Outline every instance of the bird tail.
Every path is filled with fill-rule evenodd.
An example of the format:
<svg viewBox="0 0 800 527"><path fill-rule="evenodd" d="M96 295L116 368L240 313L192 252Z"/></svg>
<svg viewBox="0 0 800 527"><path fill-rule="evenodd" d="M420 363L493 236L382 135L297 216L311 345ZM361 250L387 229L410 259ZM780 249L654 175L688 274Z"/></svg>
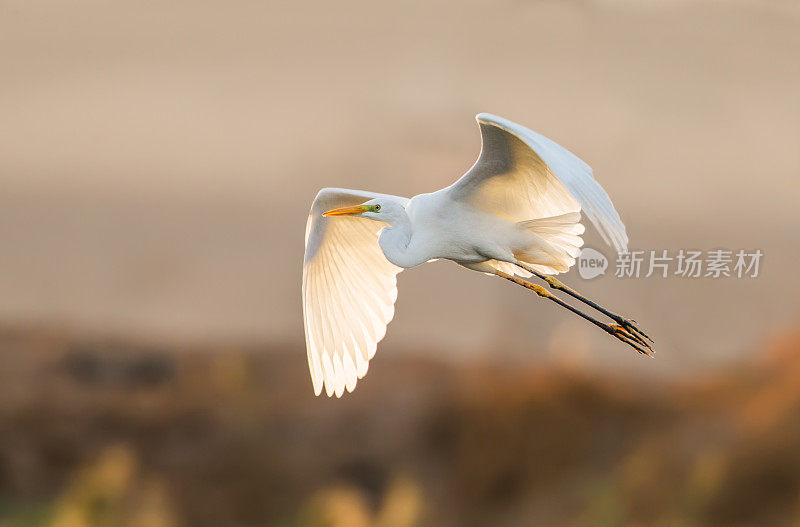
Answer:
<svg viewBox="0 0 800 527"><path fill-rule="evenodd" d="M581 216L579 212L571 212L556 216L534 219L518 222L517 227L528 235L525 246L514 254L516 258L544 274L555 274L568 271L575 261L583 244L581 236L585 230L584 226L580 223Z"/></svg>

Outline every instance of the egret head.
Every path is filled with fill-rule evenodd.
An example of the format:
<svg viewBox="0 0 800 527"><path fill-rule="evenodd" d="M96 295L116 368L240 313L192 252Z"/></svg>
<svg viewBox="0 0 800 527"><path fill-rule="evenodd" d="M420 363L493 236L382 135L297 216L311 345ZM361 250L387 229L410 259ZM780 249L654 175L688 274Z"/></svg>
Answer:
<svg viewBox="0 0 800 527"><path fill-rule="evenodd" d="M400 214L405 214L405 210L402 205L390 199L377 198L368 201L360 205L330 210L323 213L323 216L352 216L365 218L389 223Z"/></svg>

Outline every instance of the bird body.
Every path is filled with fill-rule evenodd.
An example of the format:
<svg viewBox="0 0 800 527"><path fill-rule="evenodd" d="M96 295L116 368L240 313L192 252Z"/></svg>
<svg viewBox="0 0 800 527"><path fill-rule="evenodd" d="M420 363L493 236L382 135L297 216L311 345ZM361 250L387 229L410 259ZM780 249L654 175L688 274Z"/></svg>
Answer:
<svg viewBox="0 0 800 527"><path fill-rule="evenodd" d="M525 233L516 227L513 222L497 216L487 214L450 199L445 190L416 196L409 201L407 207L396 212L399 219L392 218L387 221L388 226L383 228L379 237L379 244L389 261L400 267L410 268L433 259L446 259L461 263L476 263L499 257L509 257L513 254L511 248L520 244Z"/></svg>
<svg viewBox="0 0 800 527"><path fill-rule="evenodd" d="M653 351L634 323L607 310L556 280L553 275L569 270L582 247L581 209L607 242L620 251L628 250L626 230L605 191L594 179L590 167L558 144L517 124L489 114L477 115L482 135L482 153L471 169L453 184L437 191L408 198L370 192L331 188L322 189L313 202L307 225L303 277L303 307L309 365L315 393L340 394L354 389L357 379L363 377L392 316L397 293L395 276L401 271L435 259L448 259L466 268L505 278L523 286L581 316L644 354ZM607 325L573 307L540 286L521 279L534 276L612 318L617 324Z"/></svg>

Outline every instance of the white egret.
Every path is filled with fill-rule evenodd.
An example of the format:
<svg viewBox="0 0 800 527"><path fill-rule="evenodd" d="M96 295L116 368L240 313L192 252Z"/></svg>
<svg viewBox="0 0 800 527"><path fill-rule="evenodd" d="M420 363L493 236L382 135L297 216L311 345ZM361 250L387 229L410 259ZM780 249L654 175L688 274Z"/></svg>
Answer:
<svg viewBox="0 0 800 527"><path fill-rule="evenodd" d="M552 276L570 269L582 247L581 209L598 230L604 240L619 252L627 251L627 237L624 225L604 189L594 180L591 168L579 158L551 140L511 121L486 113L477 115L483 143L478 160L466 174L445 189L409 198L363 191L329 188L320 191L313 202L306 226L302 289L304 322L308 360L314 391L318 396L324 387L328 396L354 390L357 380L363 377L394 313L394 303L397 296L396 275L403 270L435 259L449 259L468 269L495 275L523 286L586 319L645 355L652 354L651 339L630 320L611 312L574 291ZM608 325L564 302L546 289L525 279L534 276L545 281L551 289L562 291L614 320Z"/></svg>

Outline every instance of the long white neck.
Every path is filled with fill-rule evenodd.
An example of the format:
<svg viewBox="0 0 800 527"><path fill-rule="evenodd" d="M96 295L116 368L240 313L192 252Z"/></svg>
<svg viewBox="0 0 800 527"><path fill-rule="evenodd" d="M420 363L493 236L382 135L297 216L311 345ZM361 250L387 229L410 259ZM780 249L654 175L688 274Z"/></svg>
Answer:
<svg viewBox="0 0 800 527"><path fill-rule="evenodd" d="M391 218L388 226L382 229L379 239L379 244L384 254L388 260L399 267L408 268L424 263L427 259L420 260L420 256L414 254L409 250L411 243L413 233L410 219L406 213L403 212Z"/></svg>

